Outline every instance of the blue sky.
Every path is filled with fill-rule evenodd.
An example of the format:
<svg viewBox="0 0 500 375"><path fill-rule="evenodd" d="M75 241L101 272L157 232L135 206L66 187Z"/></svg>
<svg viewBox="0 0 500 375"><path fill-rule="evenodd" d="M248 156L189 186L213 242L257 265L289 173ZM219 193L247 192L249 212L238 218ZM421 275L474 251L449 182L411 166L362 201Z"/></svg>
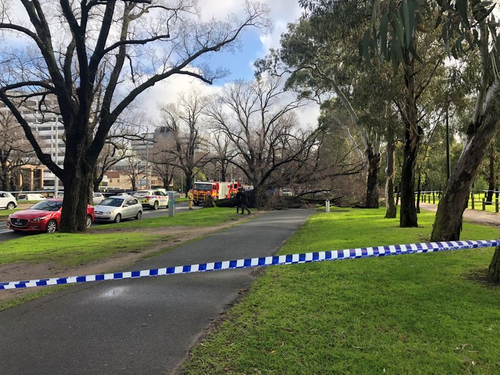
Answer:
<svg viewBox="0 0 500 375"><path fill-rule="evenodd" d="M211 66L216 67L223 67L229 69L231 73L223 79L216 82L215 85L221 85L227 82L242 79L251 80L253 77L253 62L257 59L262 56L265 51L264 43L263 45L258 34L254 32L246 32L243 36L241 42L241 50L237 50L233 52L227 51L223 51L212 54L209 60Z"/></svg>

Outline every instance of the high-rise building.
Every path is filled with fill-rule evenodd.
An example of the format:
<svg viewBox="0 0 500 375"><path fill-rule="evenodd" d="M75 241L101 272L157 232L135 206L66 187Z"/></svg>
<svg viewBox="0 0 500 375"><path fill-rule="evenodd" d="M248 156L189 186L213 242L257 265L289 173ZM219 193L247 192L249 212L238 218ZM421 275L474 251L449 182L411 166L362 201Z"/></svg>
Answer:
<svg viewBox="0 0 500 375"><path fill-rule="evenodd" d="M64 140L64 126L60 117L54 109L58 107L55 98L49 95L43 101L33 98L27 100L19 103L19 109L24 118L28 123L43 152L51 155L53 160L57 165L62 166L63 164L66 146ZM55 185L55 175L45 167L42 174L43 180L40 185L45 189L53 189ZM4 104L0 102L0 111L11 111Z"/></svg>

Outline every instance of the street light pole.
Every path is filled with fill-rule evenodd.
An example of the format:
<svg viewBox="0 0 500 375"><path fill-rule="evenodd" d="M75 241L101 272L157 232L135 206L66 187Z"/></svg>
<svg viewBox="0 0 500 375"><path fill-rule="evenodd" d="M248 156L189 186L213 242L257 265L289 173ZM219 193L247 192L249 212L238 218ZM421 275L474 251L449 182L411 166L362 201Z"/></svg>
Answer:
<svg viewBox="0 0 500 375"><path fill-rule="evenodd" d="M55 120L55 162L59 167L58 156L58 152L59 140L58 133L59 124L58 115L56 115ZM57 198L58 196L59 185L59 181L57 175L54 174L54 180L55 178L54 187L54 197Z"/></svg>

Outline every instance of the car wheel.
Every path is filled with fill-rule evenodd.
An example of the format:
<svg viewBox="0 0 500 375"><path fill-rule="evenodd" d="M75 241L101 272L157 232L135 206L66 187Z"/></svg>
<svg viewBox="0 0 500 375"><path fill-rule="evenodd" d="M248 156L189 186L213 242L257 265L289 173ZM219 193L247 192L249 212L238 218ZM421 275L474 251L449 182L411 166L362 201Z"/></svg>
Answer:
<svg viewBox="0 0 500 375"><path fill-rule="evenodd" d="M89 228L91 227L92 223L92 218L91 216L87 216L86 219L86 227Z"/></svg>
<svg viewBox="0 0 500 375"><path fill-rule="evenodd" d="M46 232L49 233L54 233L57 229L57 224L55 220L51 220L47 223L46 228Z"/></svg>
<svg viewBox="0 0 500 375"><path fill-rule="evenodd" d="M153 207L154 210L157 210L159 208L159 204L158 201L155 201Z"/></svg>
<svg viewBox="0 0 500 375"><path fill-rule="evenodd" d="M136 220L140 220L142 217L142 211L138 211L138 212L135 217Z"/></svg>
<svg viewBox="0 0 500 375"><path fill-rule="evenodd" d="M121 218L121 214L117 214L115 217L114 221L115 223L119 223L120 222L122 217Z"/></svg>
<svg viewBox="0 0 500 375"><path fill-rule="evenodd" d="M16 207L14 203L13 202L9 202L6 207L7 210L12 210Z"/></svg>

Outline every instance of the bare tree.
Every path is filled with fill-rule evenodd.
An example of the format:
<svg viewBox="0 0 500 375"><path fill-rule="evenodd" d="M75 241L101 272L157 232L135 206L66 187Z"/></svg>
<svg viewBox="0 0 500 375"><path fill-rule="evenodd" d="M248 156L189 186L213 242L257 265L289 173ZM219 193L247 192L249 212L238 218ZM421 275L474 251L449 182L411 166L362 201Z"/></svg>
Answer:
<svg viewBox="0 0 500 375"><path fill-rule="evenodd" d="M161 125L167 128L170 134L172 140L170 144L165 144L166 148L161 151L175 157L173 160L175 166L184 172L186 180L186 191L191 188L196 171L201 168L209 161L208 157L209 153L206 137L203 134L201 115L204 108L208 99L195 92L188 95L182 95L177 104L169 104L161 106L160 110L161 114Z"/></svg>
<svg viewBox="0 0 500 375"><path fill-rule="evenodd" d="M20 0L26 22L6 17L0 21L0 31L25 38L28 46L24 52L19 52L14 46L0 55L2 74L0 80L0 99L7 105L21 125L37 156L63 183L65 188L64 203L60 231L85 231L85 212L91 189L93 169L111 128L126 108L143 92L157 83L177 74L191 76L208 83L224 74L221 70L212 71L193 65L200 56L218 51L236 41L243 29L250 26L262 27L266 9L259 4L246 3L245 18L241 21L231 18L225 22L201 22L195 18L196 9L194 0L109 1L70 1ZM42 148L35 138L28 120L15 105L15 97L23 99L36 98L41 104L49 93L57 98L58 111L64 123L66 148L64 166L60 167ZM101 101L94 100L99 90L105 91ZM0 0L1 9L9 0Z"/></svg>
<svg viewBox="0 0 500 375"><path fill-rule="evenodd" d="M99 191L99 186L103 179L106 172L121 161L126 159L130 156L127 152L131 140L143 140L144 136L141 127L135 124L137 120L135 116L129 117L128 117L117 122L108 135L104 145L94 166L93 177L93 191Z"/></svg>
<svg viewBox="0 0 500 375"><path fill-rule="evenodd" d="M148 162L150 163L152 169L160 178L165 189L170 190L169 188L172 183L178 169L177 158L175 154L169 151L175 148L175 141L172 137L167 139L162 139L155 143L151 154L148 158Z"/></svg>
<svg viewBox="0 0 500 375"><path fill-rule="evenodd" d="M147 164L144 160L140 158L135 155L129 155L126 159L127 161L126 166L120 171L129 178L131 185L131 190L137 191L138 183L141 175L147 172Z"/></svg>
<svg viewBox="0 0 500 375"><path fill-rule="evenodd" d="M271 181L274 175L296 163L302 165L317 144L318 129L313 131L301 129L294 111L304 103L301 99L286 100L286 94L279 79L270 78L249 82L240 81L225 88L222 94L218 96L215 102L208 106L207 112L214 130L223 134L229 139L237 152L237 156L230 162L244 173L255 189L258 205L264 200L264 191Z"/></svg>
<svg viewBox="0 0 500 375"><path fill-rule="evenodd" d="M232 161L239 152L232 146L231 140L224 134L219 132L212 135L212 136L209 140L211 150L210 159L210 163L213 167L213 175L217 177L218 180L223 181L228 181L228 179L233 179L234 176L230 174L230 169Z"/></svg>
<svg viewBox="0 0 500 375"><path fill-rule="evenodd" d="M33 150L28 142L23 138L23 130L10 111L0 111L0 189L5 190L11 190L13 187L11 183L13 179L13 173L23 166L33 161Z"/></svg>

